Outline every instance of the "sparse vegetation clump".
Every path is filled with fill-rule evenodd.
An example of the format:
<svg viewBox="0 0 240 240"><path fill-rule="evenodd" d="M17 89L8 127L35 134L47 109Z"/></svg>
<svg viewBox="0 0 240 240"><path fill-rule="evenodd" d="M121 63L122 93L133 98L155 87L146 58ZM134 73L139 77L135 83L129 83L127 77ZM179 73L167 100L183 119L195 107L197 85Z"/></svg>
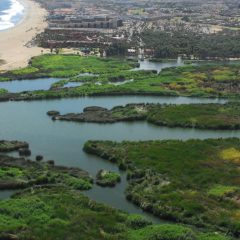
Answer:
<svg viewBox="0 0 240 240"><path fill-rule="evenodd" d="M9 92L5 89L0 88L0 95L3 95L8 93Z"/></svg>
<svg viewBox="0 0 240 240"><path fill-rule="evenodd" d="M113 172L105 170L100 170L97 174L96 179L96 183L101 186L106 187L106 186L113 187L119 182L121 181L121 179L120 174Z"/></svg>

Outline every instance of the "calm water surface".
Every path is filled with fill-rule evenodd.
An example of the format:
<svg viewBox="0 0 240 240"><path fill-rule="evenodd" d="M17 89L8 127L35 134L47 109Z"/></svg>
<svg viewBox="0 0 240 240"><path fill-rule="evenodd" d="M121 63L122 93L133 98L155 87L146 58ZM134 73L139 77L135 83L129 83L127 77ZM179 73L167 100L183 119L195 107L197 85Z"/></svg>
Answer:
<svg viewBox="0 0 240 240"><path fill-rule="evenodd" d="M63 87L65 88L66 87L78 87L82 85L84 83L80 82L70 82L66 83Z"/></svg>
<svg viewBox="0 0 240 240"><path fill-rule="evenodd" d="M17 80L4 82L0 82L0 88L2 88L8 90L8 91L13 93L17 93L25 91L44 90L48 90L51 86L54 83L59 81L61 79L57 78L41 78L37 79L33 79L29 80L30 79L22 80Z"/></svg>
<svg viewBox="0 0 240 240"><path fill-rule="evenodd" d="M162 69L172 67L184 66L185 65L181 58L178 58L178 59L167 62L152 62L146 59L145 59L142 61L139 60L140 67L139 68L135 68L132 70L155 70L159 73Z"/></svg>
<svg viewBox="0 0 240 240"><path fill-rule="evenodd" d="M2 190L4 191L0 191L0 200L3 199L9 199L7 198L11 197L12 194L18 191L12 190Z"/></svg>

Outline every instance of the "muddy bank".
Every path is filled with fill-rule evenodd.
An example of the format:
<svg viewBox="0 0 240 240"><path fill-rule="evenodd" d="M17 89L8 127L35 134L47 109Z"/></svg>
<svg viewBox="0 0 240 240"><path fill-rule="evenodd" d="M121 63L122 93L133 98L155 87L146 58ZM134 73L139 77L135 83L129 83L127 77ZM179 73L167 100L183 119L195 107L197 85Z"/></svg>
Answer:
<svg viewBox="0 0 240 240"><path fill-rule="evenodd" d="M104 123L112 123L120 121L128 121L145 120L147 115L146 116L145 104L130 104L125 107L125 108L121 106L115 107L113 109L109 110L108 109L96 106L88 107L84 108L83 112L81 113L71 113L63 115L59 115L57 111L50 111L46 113L49 115L55 115L53 116L52 116L52 120L57 120L72 121L83 122Z"/></svg>
<svg viewBox="0 0 240 240"><path fill-rule="evenodd" d="M27 149L29 148L29 144L25 142L17 141L0 140L0 152L9 152L18 150L23 149Z"/></svg>

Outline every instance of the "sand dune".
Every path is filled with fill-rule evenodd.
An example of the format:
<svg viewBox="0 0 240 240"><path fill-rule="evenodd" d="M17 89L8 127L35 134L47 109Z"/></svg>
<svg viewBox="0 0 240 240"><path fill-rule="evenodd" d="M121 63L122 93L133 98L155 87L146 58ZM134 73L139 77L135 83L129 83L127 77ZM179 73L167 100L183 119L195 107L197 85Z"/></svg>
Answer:
<svg viewBox="0 0 240 240"><path fill-rule="evenodd" d="M29 47L29 43L36 34L42 32L47 25L45 19L47 15L47 11L45 9L41 8L39 4L38 4L32 0L21 0L21 2L25 7L25 11L26 11L24 19L20 23L14 27L0 32L0 70L9 70L18 68L23 67L27 65L29 59L34 56L41 54L41 51L47 51L38 47Z"/></svg>

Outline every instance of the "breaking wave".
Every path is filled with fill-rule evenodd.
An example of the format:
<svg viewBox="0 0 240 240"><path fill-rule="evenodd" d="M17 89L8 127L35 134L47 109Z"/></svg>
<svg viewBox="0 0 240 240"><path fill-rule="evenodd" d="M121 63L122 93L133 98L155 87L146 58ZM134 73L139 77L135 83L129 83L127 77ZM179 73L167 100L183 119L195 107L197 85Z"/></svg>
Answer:
<svg viewBox="0 0 240 240"><path fill-rule="evenodd" d="M0 12L0 31L3 30L14 27L18 22L22 19L24 11L24 7L21 3L16 0L10 0L10 7L6 10Z"/></svg>

